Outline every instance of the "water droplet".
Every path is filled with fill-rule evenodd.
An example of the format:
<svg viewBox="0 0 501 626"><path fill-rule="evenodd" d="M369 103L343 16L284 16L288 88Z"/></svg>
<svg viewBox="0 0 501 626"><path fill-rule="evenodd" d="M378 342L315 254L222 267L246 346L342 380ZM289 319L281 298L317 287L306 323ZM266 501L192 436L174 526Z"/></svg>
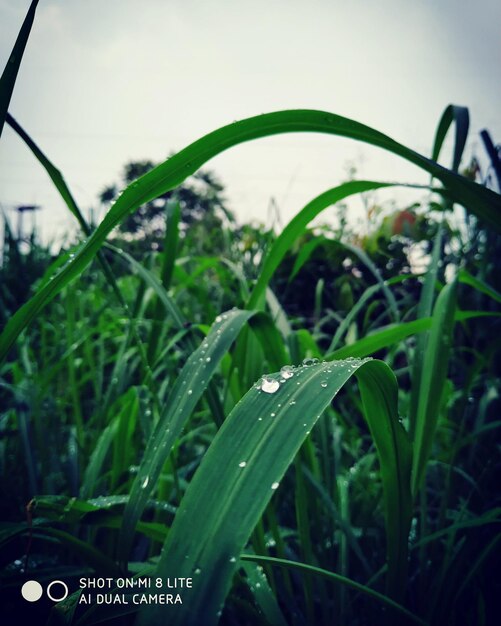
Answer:
<svg viewBox="0 0 501 626"><path fill-rule="evenodd" d="M260 417L259 416L258 421L262 421L262 419L264 418Z"/></svg>
<svg viewBox="0 0 501 626"><path fill-rule="evenodd" d="M293 366L287 365L282 367L280 371L281 375L284 379L288 379L294 376Z"/></svg>
<svg viewBox="0 0 501 626"><path fill-rule="evenodd" d="M201 569L197 567L194 571L194 574L199 575L201 573Z"/></svg>
<svg viewBox="0 0 501 626"><path fill-rule="evenodd" d="M222 321L222 317L223 316L219 315L215 318L215 322L217 323L220 323Z"/></svg>
<svg viewBox="0 0 501 626"><path fill-rule="evenodd" d="M244 468L246 465L247 464L246 461L242 461L239 463L239 467Z"/></svg>
<svg viewBox="0 0 501 626"><path fill-rule="evenodd" d="M319 363L319 360L316 358L306 358L302 361L302 365L305 366L309 366L314 365Z"/></svg>
<svg viewBox="0 0 501 626"><path fill-rule="evenodd" d="M294 400L290 402L290 406L294 406L296 404L296 400L295 402Z"/></svg>
<svg viewBox="0 0 501 626"><path fill-rule="evenodd" d="M267 377L263 377L261 380L260 389L266 393L273 394L279 389L280 385L279 381L272 378Z"/></svg>
<svg viewBox="0 0 501 626"><path fill-rule="evenodd" d="M279 486L279 482L274 482L271 486L271 488L272 490L276 490Z"/></svg>
<svg viewBox="0 0 501 626"><path fill-rule="evenodd" d="M236 562L236 558L233 556L228 560L232 563L235 563Z"/></svg>
<svg viewBox="0 0 501 626"><path fill-rule="evenodd" d="M149 481L149 476L146 476L141 485L141 488L145 489L148 485Z"/></svg>
<svg viewBox="0 0 501 626"><path fill-rule="evenodd" d="M276 415L277 414L273 412L271 413L270 414L271 417L275 417Z"/></svg>
<svg viewBox="0 0 501 626"><path fill-rule="evenodd" d="M187 392L188 395L192 395L193 392L190 388Z"/></svg>
<svg viewBox="0 0 501 626"><path fill-rule="evenodd" d="M211 357L208 357L204 360L208 363L211 361Z"/></svg>
<svg viewBox="0 0 501 626"><path fill-rule="evenodd" d="M326 388L328 386L326 381L322 381L320 384L322 388Z"/></svg>

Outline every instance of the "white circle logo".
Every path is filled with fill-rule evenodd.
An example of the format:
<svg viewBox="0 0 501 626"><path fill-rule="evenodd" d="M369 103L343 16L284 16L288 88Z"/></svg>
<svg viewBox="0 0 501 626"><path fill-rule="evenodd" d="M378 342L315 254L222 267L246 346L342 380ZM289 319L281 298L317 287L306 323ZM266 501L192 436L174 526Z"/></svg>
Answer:
<svg viewBox="0 0 501 626"><path fill-rule="evenodd" d="M59 580L54 580L48 585L47 590L47 597L54 602L59 602L64 600L68 596L69 590L67 585L63 581ZM51 594L51 590L54 585L61 585L63 588L61 595L55 596Z"/></svg>
<svg viewBox="0 0 501 626"><path fill-rule="evenodd" d="M41 597L43 593L43 589L39 582L33 580L29 580L23 584L21 590L21 594L24 599L29 602L34 602L38 601Z"/></svg>

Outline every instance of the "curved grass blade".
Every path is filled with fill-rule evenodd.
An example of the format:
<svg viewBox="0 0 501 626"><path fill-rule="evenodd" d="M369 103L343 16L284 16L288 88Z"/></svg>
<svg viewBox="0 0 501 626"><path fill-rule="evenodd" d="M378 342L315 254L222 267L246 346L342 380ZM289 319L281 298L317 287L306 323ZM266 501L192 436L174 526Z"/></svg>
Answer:
<svg viewBox="0 0 501 626"><path fill-rule="evenodd" d="M424 479L427 463L430 456L441 404L443 388L447 377L448 364L456 304L457 279L443 288L438 297L433 311L432 324L423 363L420 382L420 393L416 415L415 432L413 450L412 479L412 494L416 495Z"/></svg>
<svg viewBox="0 0 501 626"><path fill-rule="evenodd" d="M111 576L120 576L120 571L116 563L107 557L100 551L94 547L89 543L75 537L71 534L58 529L39 526L33 533L33 537L38 537L39 539L50 540L54 539L66 547L72 553L81 558L83 562L87 564L101 574Z"/></svg>
<svg viewBox="0 0 501 626"><path fill-rule="evenodd" d="M149 440L131 490L129 501L125 509L120 538L120 555L122 562L127 562L136 525L140 518L152 491L155 487L163 466L169 455L173 445L207 387L222 358L227 352L243 326L254 313L248 311L232 310L217 318L206 338L188 359L174 385L154 431Z"/></svg>
<svg viewBox="0 0 501 626"><path fill-rule="evenodd" d="M360 592L372 598L383 605L398 612L412 621L422 626L426 626L426 622L406 609L405 607L399 604L387 596L376 591L367 586L333 572L328 571L321 568L298 562L273 557L249 554L242 554L239 558L243 561L247 561L274 565L289 569L294 569L319 576L336 583L343 585Z"/></svg>
<svg viewBox="0 0 501 626"><path fill-rule="evenodd" d="M492 287L479 279L470 274L466 269L460 269L458 277L459 282L466 284L474 288L478 291L485 294L498 303L501 303L501 293L500 293Z"/></svg>
<svg viewBox="0 0 501 626"><path fill-rule="evenodd" d="M409 322L401 322L398 324L393 324L364 337L352 344L344 346L324 356L326 360L343 359L350 357L360 358L372 355L379 350L394 345L406 337L429 330L432 326L433 317L428 317ZM496 312L472 311L457 311L454 316L454 321L459 322L478 317L499 317L501 314Z"/></svg>
<svg viewBox="0 0 501 626"><path fill-rule="evenodd" d="M380 282L367 288L351 309L343 320L339 325L335 333L327 352L328 353L334 352L343 334L347 332L352 322L360 311L364 308L366 303L376 292L382 288ZM400 283L409 278L407 275L399 275L384 281L387 286ZM364 354L360 356L368 356L368 354Z"/></svg>
<svg viewBox="0 0 501 626"><path fill-rule="evenodd" d="M458 202L482 219L495 230L500 231L501 196L452 172L374 129L344 117L322 111L306 110L291 110L260 115L236 122L212 132L193 143L128 186L115 202L100 225L79 250L74 259L70 260L45 288L39 290L10 320L0 338L0 363L6 356L8 351L20 333L46 304L70 281L77 277L94 258L110 232L130 213L146 202L154 199L179 185L211 158L235 145L262 137L289 132L316 132L347 137L381 147L417 165L442 182L451 199Z"/></svg>
<svg viewBox="0 0 501 626"><path fill-rule="evenodd" d="M1 136L9 105L24 52L34 19L37 6L39 0L33 0L31 4L21 28L6 66L0 78L0 138Z"/></svg>
<svg viewBox="0 0 501 626"><path fill-rule="evenodd" d="M437 161L446 136L449 129L453 122L455 123L455 137L452 166L452 170L457 172L459 168L461 157L465 147L469 128L469 113L466 107L454 105L448 105L443 113L437 128L432 154L432 160Z"/></svg>
<svg viewBox="0 0 501 626"><path fill-rule="evenodd" d="M353 360L342 362L321 364L296 368L293 376L281 383L281 374L273 375L267 387L271 393L262 390L259 385L254 386L235 407L218 432L188 488L170 531L158 564L157 575L166 578L170 575L193 577L193 588L182 605L175 606L169 615L171 625L215 624L237 567L237 558L297 452L322 412L350 377L355 373L359 381L365 413L379 456L384 494L390 595L399 598L405 585L405 572L397 570L406 564L407 538L410 521L410 446L405 432L398 420L396 380L388 366L380 361ZM157 607L144 607L138 622L141 626L159 621L161 617Z"/></svg>
<svg viewBox="0 0 501 626"><path fill-rule="evenodd" d="M14 118L7 112L6 121L24 141L44 168L48 174L65 203L68 208L77 220L85 235L89 236L90 230L78 206L59 169L55 167L52 163L28 134Z"/></svg>
<svg viewBox="0 0 501 626"><path fill-rule="evenodd" d="M350 181L328 190L313 199L291 220L273 243L267 254L262 266L259 277L248 301L247 308L256 308L260 303L271 278L295 240L301 235L308 224L326 208L352 195L375 189L392 186L392 183L383 183L372 181Z"/></svg>

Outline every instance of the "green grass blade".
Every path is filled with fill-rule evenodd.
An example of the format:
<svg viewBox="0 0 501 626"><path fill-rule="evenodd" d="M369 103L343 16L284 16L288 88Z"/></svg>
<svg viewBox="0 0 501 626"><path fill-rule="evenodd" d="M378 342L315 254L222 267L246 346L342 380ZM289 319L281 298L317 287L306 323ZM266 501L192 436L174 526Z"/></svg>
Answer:
<svg viewBox="0 0 501 626"><path fill-rule="evenodd" d="M350 357L360 358L372 355L379 350L386 348L395 344L409 336L429 330L432 326L433 317L429 317L409 322L401 322L398 324L393 324L366 336L352 344L344 346L324 356L326 360L343 359ZM496 312L472 311L457 311L454 317L455 322L459 322L479 317L499 317L501 314Z"/></svg>
<svg viewBox="0 0 501 626"><path fill-rule="evenodd" d="M178 250L179 238L179 225L181 214L180 202L175 200L166 204L166 229L164 241L164 248L162 256L161 279L162 284L167 291L171 282Z"/></svg>
<svg viewBox="0 0 501 626"><path fill-rule="evenodd" d="M439 295L434 308L431 330L423 363L419 389L419 402L417 410L413 451L412 480L412 494L416 495L423 481L428 460L430 456L442 400L442 393L447 377L448 364L456 304L457 280L443 287Z"/></svg>
<svg viewBox="0 0 501 626"><path fill-rule="evenodd" d="M247 558L242 564L251 591L257 603L261 609L269 624L275 626L288 626L288 625L277 601L275 596L261 567Z"/></svg>
<svg viewBox="0 0 501 626"><path fill-rule="evenodd" d="M249 554L243 554L239 557L244 561L248 561L266 564L270 564L289 569L295 569L299 571L310 573L328 580L345 586L359 592L372 598L383 605L398 612L420 626L426 626L426 622L406 609L405 607L399 604L387 596L376 591L367 586L333 572L328 571L321 568L295 561L286 560L273 557Z"/></svg>
<svg viewBox="0 0 501 626"><path fill-rule="evenodd" d="M366 308L365 304L377 291L381 289L381 285L378 281L378 284L368 287L360 297L337 328L327 352L332 354L335 350L341 338L348 330L352 322L360 311ZM388 286L399 283L409 278L407 275L400 275L383 282ZM368 354L364 354L363 356L368 356Z"/></svg>
<svg viewBox="0 0 501 626"><path fill-rule="evenodd" d="M417 319L422 319L430 317L432 313L435 293L435 287L437 279L440 259L442 251L442 237L443 229L441 225L434 241L432 255L422 288L417 309ZM428 337L427 333L417 335L413 359L411 374L412 383L409 415L411 436L413 436L416 422L420 393L422 372Z"/></svg>
<svg viewBox="0 0 501 626"><path fill-rule="evenodd" d="M62 174L47 157L29 135L13 117L7 113L7 122L23 140L46 171L51 179L66 205L77 220L84 233L89 236L90 230L70 190L66 183Z"/></svg>
<svg viewBox="0 0 501 626"><path fill-rule="evenodd" d="M382 277L380 272L376 266L362 249L349 243L342 243L341 245L354 254L367 268L374 277L385 295L393 315L394 321L399 321L400 317L397 304L394 295Z"/></svg>
<svg viewBox="0 0 501 626"><path fill-rule="evenodd" d="M432 158L435 162L438 160L445 138L449 129L453 122L455 123L455 136L452 166L452 170L457 172L459 168L461 157L465 147L469 128L469 113L467 108L455 105L449 105L444 111L437 129L432 154Z"/></svg>
<svg viewBox="0 0 501 626"><path fill-rule="evenodd" d="M500 293L492 287L479 279L470 274L467 270L461 269L459 272L458 279L460 283L466 284L474 288L478 291L485 294L498 303L501 303L501 293Z"/></svg>
<svg viewBox="0 0 501 626"><path fill-rule="evenodd" d="M2 132L14 87L21 62L34 19L36 10L38 4L38 0L33 0L31 4L21 28L6 66L0 78L0 138Z"/></svg>
<svg viewBox="0 0 501 626"><path fill-rule="evenodd" d="M172 298L168 294L161 282L153 272L148 269L142 264L137 261L130 255L119 248L111 244L106 244L106 247L114 252L123 263L127 263L144 281L155 293L159 300L171 317L177 329L182 329L185 319L183 315Z"/></svg>
<svg viewBox="0 0 501 626"><path fill-rule="evenodd" d="M128 186L115 202L100 225L79 250L75 257L69 261L45 288L39 290L10 320L0 338L0 363L4 360L10 348L20 333L46 304L70 281L77 277L94 258L110 232L130 213L146 202L154 199L181 184L187 177L195 172L211 158L235 145L263 137L290 132L315 132L347 137L381 147L414 163L442 182L451 199L458 202L482 219L495 230L500 230L501 196L452 172L381 133L358 122L330 113L311 110L292 110L265 114L243 120L218 129L196 141Z"/></svg>
<svg viewBox="0 0 501 626"><path fill-rule="evenodd" d="M359 380L367 419L379 453L388 533L388 561L391 581L399 577L395 569L403 562L407 547L410 460L405 431L398 421L396 380L388 367L382 362L354 360L349 362L325 363L297 368L292 377L280 384L281 374L273 375L269 384L274 393L267 393L255 385L236 406L217 434L189 486L170 531L158 565L157 575L165 578L170 575L194 577L193 589L182 606L174 606L169 616L171 625L215 624L237 567L236 560L295 455L320 415L348 379L355 373ZM140 614L139 624L150 624L162 619L157 607L149 606ZM403 574L397 588L390 590L397 597L406 580ZM397 519L387 518L392 511Z"/></svg>
<svg viewBox="0 0 501 626"><path fill-rule="evenodd" d="M89 543L75 537L69 533L55 528L37 527L33 534L41 539L54 539L63 545L73 554L82 559L83 562L91 566L97 572L103 575L112 576L120 576L120 571L117 565L100 551Z"/></svg>
<svg viewBox="0 0 501 626"><path fill-rule="evenodd" d="M392 186L391 183L383 183L371 181L351 181L330 189L316 197L311 201L291 220L273 243L266 256L261 269L259 277L248 301L247 308L256 308L260 302L271 278L295 240L301 235L309 223L326 208L352 195L379 188Z"/></svg>
<svg viewBox="0 0 501 626"><path fill-rule="evenodd" d="M209 334L199 347L189 357L174 385L158 423L148 443L135 480L132 486L129 502L126 507L120 537L120 555L123 562L127 561L135 529L152 491L155 487L163 466L169 455L173 445L207 387L222 358L226 354L245 323L252 316L252 312L233 310L224 314L214 323Z"/></svg>
<svg viewBox="0 0 501 626"><path fill-rule="evenodd" d="M357 376L366 419L378 452L382 482L385 495L385 510L388 570L386 585L387 594L399 601L403 600L406 591L407 575L408 537L412 513L412 501L410 487L412 453L409 439L405 430L399 422L397 388L396 379L389 368L376 367L378 361L369 361Z"/></svg>

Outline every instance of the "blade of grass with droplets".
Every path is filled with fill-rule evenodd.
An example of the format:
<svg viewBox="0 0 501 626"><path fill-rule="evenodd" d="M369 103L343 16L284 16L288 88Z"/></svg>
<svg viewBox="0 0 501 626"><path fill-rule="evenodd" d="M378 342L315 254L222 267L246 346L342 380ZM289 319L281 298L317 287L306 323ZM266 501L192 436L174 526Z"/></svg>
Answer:
<svg viewBox="0 0 501 626"><path fill-rule="evenodd" d="M387 543L389 593L396 598L401 596L406 583L405 578L408 533L410 521L410 446L405 432L398 420L396 379L387 365L379 361L354 360L345 362L325 363L297 368L280 384L281 374L271 376L252 388L235 407L213 440L183 499L161 555L156 574L164 579L171 575L193 577L193 587L182 606L174 606L169 616L171 625L215 624L232 580L238 557L279 483L303 442L321 414L348 379L355 373L359 381L365 415L379 455L384 494ZM160 620L158 607L144 607L138 623L142 626Z"/></svg>
<svg viewBox="0 0 501 626"><path fill-rule="evenodd" d="M275 565L283 568L307 572L331 581L335 583L343 585L370 597L384 606L394 610L411 621L422 626L427 626L427 623L387 596L376 591L367 586L333 572L304 563L260 555L248 554L243 554L239 557L244 561Z"/></svg>
<svg viewBox="0 0 501 626"><path fill-rule="evenodd" d="M67 283L77 277L94 258L110 232L130 213L149 200L154 199L181 184L187 177L195 172L211 158L237 144L267 136L291 132L315 132L347 137L381 147L417 165L442 182L450 197L467 208L495 230L500 230L501 196L444 168L436 163L379 132L358 122L327 112L311 110L291 110L264 114L225 126L199 139L128 186L118 198L96 230L80 248L74 259L64 266L48 285L38 291L9 321L0 338L0 361L4 360L10 348L22 330L26 327L42 308L48 304Z"/></svg>
<svg viewBox="0 0 501 626"><path fill-rule="evenodd" d="M14 87L21 62L34 19L37 6L39 0L33 0L31 4L21 28L6 66L0 78L0 138L2 132Z"/></svg>
<svg viewBox="0 0 501 626"><path fill-rule="evenodd" d="M217 318L208 335L199 347L189 357L174 385L155 429L149 440L131 490L129 502L126 507L120 537L120 557L123 562L127 562L136 525L141 516L147 501L156 484L163 466L169 455L173 445L207 387L222 358L226 354L242 328L254 313L248 311L232 310Z"/></svg>
<svg viewBox="0 0 501 626"><path fill-rule="evenodd" d="M448 365L456 305L457 279L442 289L437 299L433 312L432 322L421 374L418 407L417 406L413 451L412 478L412 494L416 495L423 481L438 421L443 390L447 377Z"/></svg>

